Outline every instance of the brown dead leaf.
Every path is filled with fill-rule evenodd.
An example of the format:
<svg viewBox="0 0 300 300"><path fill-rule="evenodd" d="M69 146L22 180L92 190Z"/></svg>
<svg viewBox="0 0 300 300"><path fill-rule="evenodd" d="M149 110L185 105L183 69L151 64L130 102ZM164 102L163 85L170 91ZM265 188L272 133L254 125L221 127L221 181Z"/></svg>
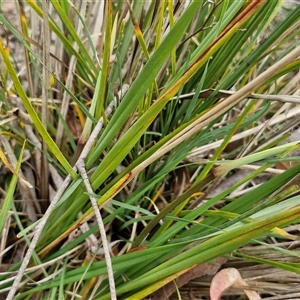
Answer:
<svg viewBox="0 0 300 300"><path fill-rule="evenodd" d="M246 288L242 288L249 299L250 300L257 300L261 299L258 293L254 291L250 290L247 289L248 286L241 276L238 270L234 268L226 268L228 269L223 269L216 274L213 279L211 283L210 290L210 296L211 300L219 300L223 292L230 287L238 285L240 287L242 286Z"/></svg>

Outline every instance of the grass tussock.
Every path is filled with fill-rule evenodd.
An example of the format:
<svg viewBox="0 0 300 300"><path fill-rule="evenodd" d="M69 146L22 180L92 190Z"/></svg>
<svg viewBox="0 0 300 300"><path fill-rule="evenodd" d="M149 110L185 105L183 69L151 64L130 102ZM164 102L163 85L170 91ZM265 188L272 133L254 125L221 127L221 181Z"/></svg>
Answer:
<svg viewBox="0 0 300 300"><path fill-rule="evenodd" d="M299 264L297 246L298 222L300 215L298 186L299 182L299 82L300 50L299 39L300 5L275 0L269 1L57 1L1 2L0 27L1 110L0 121L1 255L0 293L7 299L165 299L188 299L192 296L207 300L211 280L220 268L235 267L250 287L262 297L271 299L284 295L290 299L297 293L295 287ZM278 276L258 278L261 274L276 272L284 272L286 289ZM236 286L227 292L228 297L245 294L242 286Z"/></svg>

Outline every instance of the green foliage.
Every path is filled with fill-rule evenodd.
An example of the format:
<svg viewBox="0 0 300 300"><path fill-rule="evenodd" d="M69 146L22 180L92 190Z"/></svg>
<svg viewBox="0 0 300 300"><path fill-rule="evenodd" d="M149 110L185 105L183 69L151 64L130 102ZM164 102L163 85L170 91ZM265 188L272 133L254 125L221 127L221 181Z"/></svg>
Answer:
<svg viewBox="0 0 300 300"><path fill-rule="evenodd" d="M294 92L293 72L299 68L300 43L293 38L299 31L300 5L282 17L281 1L190 1L132 1L131 7L124 1L99 1L75 5L70 2L52 0L49 4L51 66L46 66L42 56L42 40L36 40L37 34L29 35L28 24L44 24L44 14L41 1L28 1L25 6L16 5L20 11L22 30L10 22L5 13L0 15L5 38L0 40L1 64L1 83L5 92L1 92L2 110L1 131L14 141L19 164L13 167L17 174L20 169L22 144L28 139L25 147L31 156L30 162L36 170L37 186L50 177L50 184L56 191L59 187L54 177L64 178L71 174L72 181L53 210L39 239L36 249L49 277L34 287L26 284L28 275L32 280L39 280L40 273L34 268L26 271L17 299L25 299L39 295L43 298L66 298L69 292L96 299L110 299L105 261L89 256L84 243L91 237L98 236L98 227L94 225L77 237L67 240L72 231L95 217L89 198L95 197L101 210L109 241L120 240L113 248L115 255L112 259L117 294L120 299L142 299L180 275L183 270L237 250L242 246L273 235L275 228L298 222L300 209L294 206L300 196L294 197L300 165L296 164L280 173L275 170L273 165L298 158L289 158L288 154L298 149L298 141L279 146L280 136L295 125L292 121L285 126L285 119L293 120L293 106L279 103L285 102L284 95ZM80 177L72 167L88 141L96 124L102 118L103 128L87 154L85 164L94 195L88 194ZM23 63L27 75L21 76L8 38L11 33L27 58ZM11 124L6 114L16 106L25 109L31 121L26 126L18 115L18 124ZM15 187L18 176L14 173L0 215L7 215L14 194L22 197ZM270 169L274 171L270 180L239 195L235 194L242 185L248 185ZM49 109L47 125L41 121L41 110L35 97L42 98L42 88L49 91L47 102L43 102ZM229 178L236 176L238 168L250 168L251 172L214 194L214 190ZM35 159L35 152L41 153L56 171L43 172ZM19 235L26 237L39 221L32 220ZM4 293L14 281L3 274L0 281L6 279L1 288ZM244 259L272 265L271 261L243 255ZM115 98L115 106L111 116L106 115L106 110ZM51 74L51 82L44 82L43 67ZM277 262L276 267L295 270L292 265ZM128 89L117 97L116 93L128 84ZM278 95L278 101L268 100L272 94ZM16 263L10 270L17 270L21 263ZM25 13L24 7L31 7L29 13ZM43 140L47 147L38 145ZM34 134L29 136L29 126ZM75 257L77 262L69 263ZM230 95L223 93L233 91Z"/></svg>

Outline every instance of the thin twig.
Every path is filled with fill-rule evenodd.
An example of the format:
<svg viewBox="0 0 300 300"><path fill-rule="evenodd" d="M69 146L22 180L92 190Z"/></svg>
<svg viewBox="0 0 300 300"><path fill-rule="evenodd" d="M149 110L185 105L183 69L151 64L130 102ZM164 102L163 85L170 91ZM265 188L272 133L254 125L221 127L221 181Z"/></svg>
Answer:
<svg viewBox="0 0 300 300"><path fill-rule="evenodd" d="M97 201L91 194L93 194L93 190L90 184L87 173L86 173L84 161L83 159L78 159L76 165L85 185L87 191L90 195L89 196L90 199L94 210L97 222L99 227L104 253L107 269L110 291L110 295L112 300L116 300L117 299L113 272L112 264L110 255L109 251L109 247L107 239L106 234L104 223L97 204Z"/></svg>
<svg viewBox="0 0 300 300"><path fill-rule="evenodd" d="M86 188L90 196L89 195L95 214L96 218L99 228L102 241L105 259L107 268L109 284L110 289L111 299L117 299L112 265L109 251L109 247L106 235L104 224L97 204L97 200L93 197L91 195L93 192L92 188L88 179L87 173L86 173L84 161L97 138L103 126L104 120L102 116L97 123L89 138L82 151L82 152L75 165L78 169L84 182ZM116 96L113 101L109 104L105 112L107 118L112 112L117 100ZM129 87L128 85L124 85L119 93L119 98L121 98L127 91Z"/></svg>
<svg viewBox="0 0 300 300"><path fill-rule="evenodd" d="M22 263L16 276L13 284L6 299L8 300L12 300L18 288L22 278L28 265L30 260L38 241L42 231L48 219L54 208L62 196L64 192L70 183L72 179L70 173L64 181L61 187L57 191L55 196L44 215L36 227L34 235ZM101 117L97 123L88 140L84 148L73 169L76 171L78 162L83 161L87 156L95 141L103 126L103 117ZM113 101L109 105L106 110L106 116L110 115L116 102L116 96ZM128 85L124 85L119 93L119 98L121 98L127 91L129 87Z"/></svg>
<svg viewBox="0 0 300 300"><path fill-rule="evenodd" d="M71 175L69 174L64 181L63 185L61 187L57 192L53 200L50 204L45 214L38 225L36 227L34 235L29 247L17 274L13 284L7 296L6 300L11 300L13 299L16 292L19 287L21 280L33 253L42 231L52 211L62 196L64 192L70 183L72 179Z"/></svg>

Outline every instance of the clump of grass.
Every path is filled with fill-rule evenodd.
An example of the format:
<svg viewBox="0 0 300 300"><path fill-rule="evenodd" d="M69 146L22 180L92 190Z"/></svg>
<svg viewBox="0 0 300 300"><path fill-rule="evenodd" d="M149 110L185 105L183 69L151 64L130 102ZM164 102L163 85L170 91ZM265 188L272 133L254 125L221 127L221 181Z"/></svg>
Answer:
<svg viewBox="0 0 300 300"><path fill-rule="evenodd" d="M288 155L298 149L298 140L287 142L287 136L297 128L298 101L297 89L300 48L295 38L299 32L300 6L285 12L286 17L280 18L282 2L275 1L213 1L111 2L38 2L16 3L15 9L19 12L19 24L12 24L7 14L1 14L2 30L0 50L2 56L1 95L1 156L4 172L1 187L5 196L1 208L2 260L13 275L1 274L1 291L11 300L18 291L17 299L36 297L60 299L80 297L86 299L142 299L149 296L162 298L160 289L177 278L188 278L195 267L233 252L240 256L238 249L244 245L259 243L258 239L291 239L292 235L280 228L297 222L300 214L297 191L299 167L297 157ZM280 263L280 268L291 270L291 263ZM272 260L260 258L259 262L272 265ZM8 234L19 234L10 241ZM247 169L241 177L238 169ZM256 259L244 254L244 260ZM285 251L284 247L277 247L276 251ZM13 253L19 253L13 261Z"/></svg>

